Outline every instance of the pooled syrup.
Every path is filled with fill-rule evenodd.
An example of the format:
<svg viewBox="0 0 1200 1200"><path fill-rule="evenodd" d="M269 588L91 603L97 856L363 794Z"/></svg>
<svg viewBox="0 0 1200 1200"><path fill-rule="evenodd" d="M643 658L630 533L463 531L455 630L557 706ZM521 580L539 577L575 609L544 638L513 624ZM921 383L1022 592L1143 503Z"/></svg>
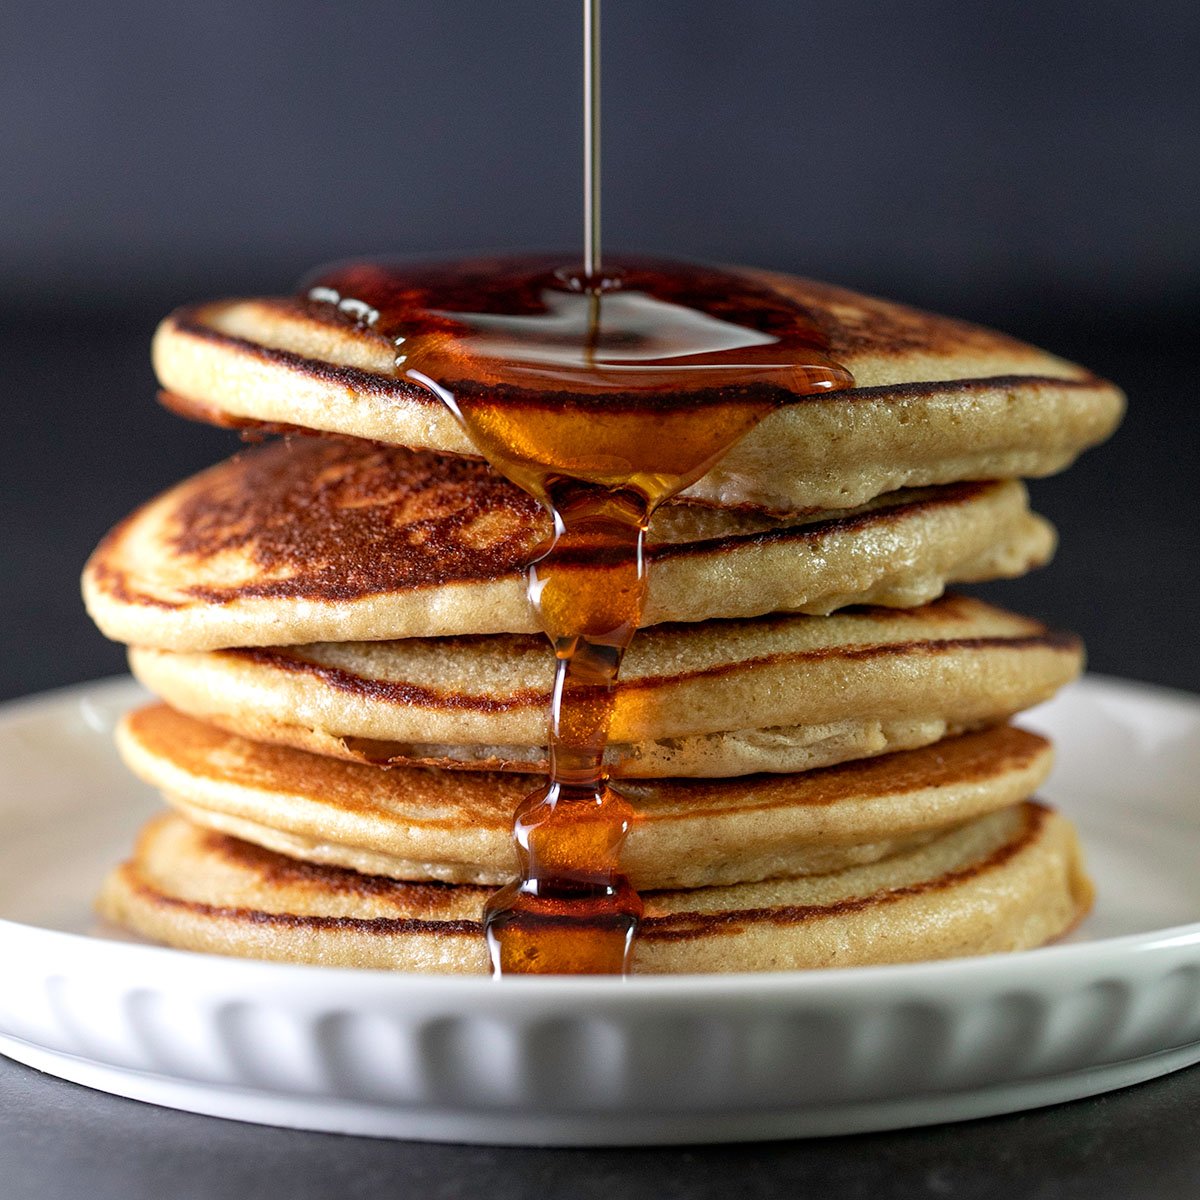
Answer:
<svg viewBox="0 0 1200 1200"><path fill-rule="evenodd" d="M828 358L826 340L804 310L770 287L736 272L656 260L606 260L603 278L588 278L549 258L517 257L433 265L349 264L312 279L307 299L388 340L395 350L395 374L439 398L454 413L474 446L494 468L542 502L553 518L553 536L528 569L528 593L558 660L549 721L548 782L524 799L513 817L519 876L491 898L483 915L494 974L622 973L628 968L643 903L621 870L621 848L635 815L625 798L610 785L604 760L622 658L639 624L647 588L644 535L655 507L696 481L771 410L787 399L851 386L851 374Z"/></svg>

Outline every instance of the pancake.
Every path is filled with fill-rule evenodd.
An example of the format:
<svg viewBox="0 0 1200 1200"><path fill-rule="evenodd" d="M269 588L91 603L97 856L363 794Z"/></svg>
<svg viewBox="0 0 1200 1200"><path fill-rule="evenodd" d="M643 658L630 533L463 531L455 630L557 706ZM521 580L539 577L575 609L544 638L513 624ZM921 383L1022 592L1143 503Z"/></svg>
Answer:
<svg viewBox="0 0 1200 1200"><path fill-rule="evenodd" d="M614 774L629 777L713 776L796 771L932 742L951 732L997 723L1053 694L1082 669L1079 640L975 599L951 595L918 609L851 608L827 617L787 616L652 627L636 636L623 665L613 713L608 760ZM188 652L134 648L129 659L136 677L176 709L252 738L362 761L407 761L486 768L541 768L554 659L546 639L527 634Z"/></svg>
<svg viewBox="0 0 1200 1200"><path fill-rule="evenodd" d="M539 630L525 589L524 568L550 533L550 521L534 500L480 463L343 439L307 439L263 446L199 474L143 507L105 538L85 570L84 589L90 613L104 632L116 640L181 650L332 640L366 640ZM642 624L754 616L775 611L825 613L849 603L915 605L937 597L947 584L1015 576L1049 559L1055 541L1052 527L1028 511L1025 487L1013 480L893 493L855 511L781 523L761 513L671 504L658 512L649 534L650 590Z"/></svg>
<svg viewBox="0 0 1200 1200"><path fill-rule="evenodd" d="M1082 368L995 332L812 281L747 269L750 278L776 288L802 305L829 339L831 356L854 373L856 388L819 397L803 397L774 411L686 494L719 505L753 504L778 512L851 508L896 489L977 479L1046 475L1067 466L1081 451L1110 435L1125 405L1120 391ZM163 321L155 337L152 358L170 407L185 414L233 426L287 427L346 434L421 449L471 455L472 448L450 413L428 391L392 374L393 345L380 335L354 325L331 306L287 297L220 301L181 309Z"/></svg>
<svg viewBox="0 0 1200 1200"><path fill-rule="evenodd" d="M411 881L501 885L513 874L512 815L522 799L541 783L540 777L351 764L291 749L262 745L154 704L126 716L117 733L125 764L193 822L298 859ZM877 860L965 821L1030 797L1049 772L1052 755L1048 741L1024 730L1000 727L917 750L797 775L754 776L722 781L627 783L621 788L637 815L622 854L624 869L637 889L711 886L826 872Z"/></svg>
<svg viewBox="0 0 1200 1200"><path fill-rule="evenodd" d="M634 973L762 971L918 961L1036 947L1063 934L1085 914L1092 896L1074 831L1067 820L1038 804L1024 803L981 817L914 850L838 873L726 887L650 892L634 953ZM174 814L157 817L142 832L133 859L108 877L97 904L102 916L154 940L200 951L282 961L427 972L483 973L488 965L479 917L489 889L431 883L408 883L298 862L198 826Z"/></svg>

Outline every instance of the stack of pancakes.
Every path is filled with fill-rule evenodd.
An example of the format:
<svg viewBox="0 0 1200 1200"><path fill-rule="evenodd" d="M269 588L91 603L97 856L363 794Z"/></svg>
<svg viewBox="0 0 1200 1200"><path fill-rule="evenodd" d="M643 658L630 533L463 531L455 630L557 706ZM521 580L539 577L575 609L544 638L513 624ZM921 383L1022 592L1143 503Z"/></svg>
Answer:
<svg viewBox="0 0 1200 1200"><path fill-rule="evenodd" d="M1030 798L1051 767L1049 743L1006 722L1074 678L1083 663L1078 640L944 587L1019 575L1051 557L1054 530L1031 511L1020 476L1053 473L1111 432L1122 413L1121 393L1079 367L992 332L791 277L759 275L809 309L857 386L781 406L651 523L649 605L623 668L608 758L638 814L622 861L646 903L633 969L650 972L754 970L915 960L1034 946L1062 934L1085 912L1091 894L1070 823ZM486 971L482 904L514 871L511 814L543 769L553 655L525 598L523 568L550 531L538 504L478 461L453 418L432 396L393 374L391 343L319 303L289 299L217 302L176 312L157 333L154 359L169 407L227 425L290 435L248 450L153 499L105 537L84 573L88 609L105 634L130 644L132 670L162 701L128 716L118 734L125 761L172 806L145 828L132 859L109 877L99 903L106 917L169 944L253 957L426 971Z"/></svg>

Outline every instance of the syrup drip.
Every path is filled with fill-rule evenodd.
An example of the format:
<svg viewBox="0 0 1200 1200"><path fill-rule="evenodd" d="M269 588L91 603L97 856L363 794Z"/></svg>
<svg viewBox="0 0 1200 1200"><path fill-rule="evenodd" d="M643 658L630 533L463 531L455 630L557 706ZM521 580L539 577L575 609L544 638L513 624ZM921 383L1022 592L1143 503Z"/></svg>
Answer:
<svg viewBox="0 0 1200 1200"><path fill-rule="evenodd" d="M398 376L438 396L455 414L477 450L500 472L538 499L554 517L553 537L528 569L528 592L558 661L549 723L549 781L521 802L513 822L520 876L490 899L484 919L494 974L626 972L643 904L621 871L620 852L635 813L609 780L603 763L622 658L638 626L646 595L645 532L654 508L695 481L772 409L788 399L851 386L851 375L828 358L825 340L802 309L768 287L732 272L652 260L618 260L600 280L563 270L555 259L515 258L405 268L365 262L334 269L310 281L309 302L336 306L346 319L391 341Z"/></svg>

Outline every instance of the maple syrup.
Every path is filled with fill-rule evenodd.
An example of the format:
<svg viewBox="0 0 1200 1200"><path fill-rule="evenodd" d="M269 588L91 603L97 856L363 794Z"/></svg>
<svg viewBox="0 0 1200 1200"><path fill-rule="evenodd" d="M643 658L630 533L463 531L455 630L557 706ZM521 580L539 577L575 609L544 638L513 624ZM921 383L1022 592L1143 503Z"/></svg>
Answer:
<svg viewBox="0 0 1200 1200"><path fill-rule="evenodd" d="M558 662L549 721L549 780L520 804L513 822L520 876L491 899L484 917L494 973L618 973L626 971L642 905L620 868L620 850L635 814L609 780L603 763L621 660L637 628L646 593L645 532L654 508L696 480L775 406L788 399L850 386L850 374L828 358L824 338L802 309L769 287L734 272L657 260L621 259L607 264L604 278L590 279L550 258L517 257L435 265L349 264L311 280L307 301L337 308L345 319L388 340L394 348L396 375L438 396L456 415L475 447L497 470L541 501L553 517L554 534L528 570L528 591Z"/></svg>

